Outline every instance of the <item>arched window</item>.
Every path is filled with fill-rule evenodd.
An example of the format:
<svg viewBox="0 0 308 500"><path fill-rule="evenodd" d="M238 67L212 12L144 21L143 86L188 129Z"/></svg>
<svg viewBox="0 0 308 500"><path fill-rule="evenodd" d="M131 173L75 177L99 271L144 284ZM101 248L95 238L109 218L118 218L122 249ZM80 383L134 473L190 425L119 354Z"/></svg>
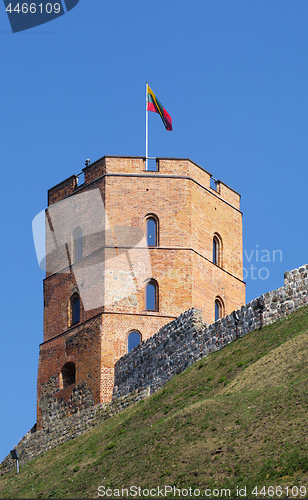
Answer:
<svg viewBox="0 0 308 500"><path fill-rule="evenodd" d="M217 265L218 266L222 267L222 242L220 236L217 234L215 234L213 238L213 263Z"/></svg>
<svg viewBox="0 0 308 500"><path fill-rule="evenodd" d="M129 335L127 341L127 352L129 352L138 345L141 341L142 340L141 335L138 331L131 331Z"/></svg>
<svg viewBox="0 0 308 500"><path fill-rule="evenodd" d="M80 299L78 294L74 294L71 299L71 324L73 325L80 322Z"/></svg>
<svg viewBox="0 0 308 500"><path fill-rule="evenodd" d="M147 245L150 247L154 247L158 246L158 221L156 217L150 216L149 216L146 221L147 226L146 231L147 229Z"/></svg>
<svg viewBox="0 0 308 500"><path fill-rule="evenodd" d="M145 293L146 309L146 310L151 311L158 311L158 286L156 281L155 280L151 280L147 283Z"/></svg>
<svg viewBox="0 0 308 500"><path fill-rule="evenodd" d="M63 388L64 388L75 383L76 379L76 370L75 363L71 362L67 362L63 367L61 372L63 384Z"/></svg>
<svg viewBox="0 0 308 500"><path fill-rule="evenodd" d="M76 262L82 259L83 257L83 237L82 228L78 227L74 229L73 234L73 254L74 262Z"/></svg>
<svg viewBox="0 0 308 500"><path fill-rule="evenodd" d="M215 321L222 318L224 314L223 308L224 310L223 301L219 298L217 297L215 300Z"/></svg>

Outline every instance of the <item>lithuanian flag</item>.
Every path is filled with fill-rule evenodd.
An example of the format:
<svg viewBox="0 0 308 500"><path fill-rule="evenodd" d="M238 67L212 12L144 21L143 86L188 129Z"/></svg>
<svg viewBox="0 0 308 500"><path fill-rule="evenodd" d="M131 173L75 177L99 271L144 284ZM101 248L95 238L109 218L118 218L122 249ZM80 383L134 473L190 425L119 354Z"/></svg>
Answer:
<svg viewBox="0 0 308 500"><path fill-rule="evenodd" d="M155 95L148 85L147 86L147 110L150 111L158 113L160 115L165 127L168 131L172 131L172 119Z"/></svg>

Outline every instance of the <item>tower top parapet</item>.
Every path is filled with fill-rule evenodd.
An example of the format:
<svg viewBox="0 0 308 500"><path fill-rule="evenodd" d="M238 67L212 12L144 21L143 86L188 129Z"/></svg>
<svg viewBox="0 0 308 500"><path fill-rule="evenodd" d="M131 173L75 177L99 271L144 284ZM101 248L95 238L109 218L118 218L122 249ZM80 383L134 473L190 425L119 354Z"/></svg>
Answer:
<svg viewBox="0 0 308 500"><path fill-rule="evenodd" d="M236 209L240 211L240 194L223 182L219 180L214 180L211 174L196 163L189 159L185 158L155 158L155 170L146 170L146 157L104 156L103 157L82 169L82 173L78 175L73 175L50 189L48 192L48 206L49 206L87 187L92 183L105 176L141 176L181 178L193 181L209 191ZM82 176L82 184L80 181Z"/></svg>

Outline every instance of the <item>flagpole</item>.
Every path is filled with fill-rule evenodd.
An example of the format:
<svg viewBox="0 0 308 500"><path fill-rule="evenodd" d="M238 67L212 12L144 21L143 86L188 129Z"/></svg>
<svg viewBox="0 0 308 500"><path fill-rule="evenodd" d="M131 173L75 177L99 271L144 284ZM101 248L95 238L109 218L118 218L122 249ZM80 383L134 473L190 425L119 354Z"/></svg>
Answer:
<svg viewBox="0 0 308 500"><path fill-rule="evenodd" d="M146 83L146 159L145 170L148 170L148 105L147 107L148 101L148 83Z"/></svg>

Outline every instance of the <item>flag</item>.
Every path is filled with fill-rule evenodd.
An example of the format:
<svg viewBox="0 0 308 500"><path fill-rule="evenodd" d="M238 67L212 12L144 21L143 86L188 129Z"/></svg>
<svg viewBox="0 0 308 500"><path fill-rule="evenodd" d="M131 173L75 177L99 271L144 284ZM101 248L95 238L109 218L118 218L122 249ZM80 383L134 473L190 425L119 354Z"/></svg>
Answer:
<svg viewBox="0 0 308 500"><path fill-rule="evenodd" d="M160 115L165 127L167 131L172 131L172 119L155 95L148 85L147 86L147 110L150 111L158 113Z"/></svg>

